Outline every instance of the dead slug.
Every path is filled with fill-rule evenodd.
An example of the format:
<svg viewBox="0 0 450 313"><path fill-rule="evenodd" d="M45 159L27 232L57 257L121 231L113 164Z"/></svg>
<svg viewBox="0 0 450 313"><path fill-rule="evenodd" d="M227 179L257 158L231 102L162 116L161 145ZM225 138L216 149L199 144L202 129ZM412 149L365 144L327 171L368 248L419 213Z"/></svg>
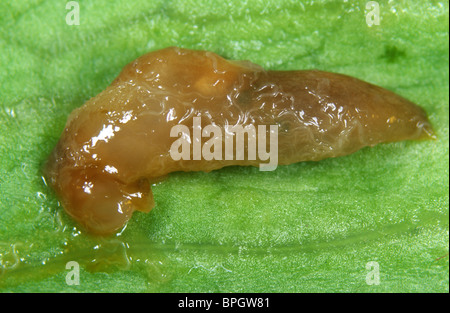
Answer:
<svg viewBox="0 0 450 313"><path fill-rule="evenodd" d="M261 170L272 170L280 165L347 155L367 146L373 146L379 143L435 137L425 112L415 104L387 90L348 76L315 70L295 71L268 71L248 61L229 61L211 52L190 50L172 47L146 54L126 66L108 88L72 112L59 141L46 163L44 174L58 196L65 210L88 231L97 234L111 234L122 228L135 210L148 212L154 205L150 184L175 171L210 171L231 165L259 166Z"/></svg>

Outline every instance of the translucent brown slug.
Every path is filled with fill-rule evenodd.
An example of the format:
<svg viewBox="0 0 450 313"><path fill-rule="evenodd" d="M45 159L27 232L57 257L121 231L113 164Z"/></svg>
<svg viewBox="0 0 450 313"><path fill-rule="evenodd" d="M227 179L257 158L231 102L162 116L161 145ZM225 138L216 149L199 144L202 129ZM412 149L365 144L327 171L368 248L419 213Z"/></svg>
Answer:
<svg viewBox="0 0 450 313"><path fill-rule="evenodd" d="M173 157L171 150L175 141L186 135L174 130L178 124L193 134L195 121L202 126L212 125L225 130L230 126L267 126L266 132L246 132L247 138L271 137L269 126L276 126L277 142L277 163L281 165L347 155L367 146L372 146L384 142L430 138L434 136L425 112L420 107L390 91L349 76L316 70L282 71L268 71L248 61L229 61L211 52L190 50L173 47L145 54L126 66L115 80L102 92L71 113L59 142L46 163L45 176L57 194L65 210L88 231L98 234L111 234L122 228L136 210L148 212L154 205L150 184L175 171L210 171L233 165L259 166L268 160L259 154L249 157L251 146L247 143L242 146L245 151L234 151L232 157L219 157L224 155L226 136L203 130L201 139L184 138L188 151L187 157ZM217 157L200 157L193 155L196 146ZM268 142L261 150L266 152L271 148Z"/></svg>

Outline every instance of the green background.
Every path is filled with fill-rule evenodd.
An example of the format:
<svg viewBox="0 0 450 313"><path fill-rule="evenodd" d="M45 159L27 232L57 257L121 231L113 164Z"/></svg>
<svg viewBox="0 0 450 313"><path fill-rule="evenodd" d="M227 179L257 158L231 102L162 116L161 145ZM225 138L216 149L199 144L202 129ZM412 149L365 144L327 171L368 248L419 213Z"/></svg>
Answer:
<svg viewBox="0 0 450 313"><path fill-rule="evenodd" d="M286 0L212 1L139 1L113 0L79 1L80 25L66 25L66 1L39 1L1 1L0 9L0 290L4 292L393 292L449 292L449 286L449 172L449 90L448 1L379 1L381 24L367 27L365 1L290 1ZM232 167L210 173L175 173L153 188L156 206L150 214L136 213L121 235L108 238L93 238L76 228L42 180L40 168L59 138L69 113L108 86L126 64L144 53L169 46L210 50L228 58L250 60L269 69L318 69L348 74L384 87L412 100L426 109L439 137L436 141L403 142L368 148L346 157L281 166L275 172L259 172L257 168ZM80 263L80 285L66 285L67 261ZM368 285L366 280L371 270L367 262L379 263L380 285Z"/></svg>

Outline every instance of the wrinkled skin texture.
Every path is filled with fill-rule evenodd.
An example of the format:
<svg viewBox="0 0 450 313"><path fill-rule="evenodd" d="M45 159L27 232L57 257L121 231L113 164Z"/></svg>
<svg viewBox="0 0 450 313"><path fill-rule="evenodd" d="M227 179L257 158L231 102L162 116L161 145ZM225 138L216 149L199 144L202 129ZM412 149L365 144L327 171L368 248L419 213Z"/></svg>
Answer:
<svg viewBox="0 0 450 313"><path fill-rule="evenodd" d="M258 157L254 160L192 160L174 160L169 152L175 138L170 137L171 127L184 124L192 130L193 117L201 117L201 126L212 124L223 128L227 125L278 125L278 164L282 165L303 161L313 161L350 154L364 147L384 142L432 138L433 133L425 112L415 104L387 90L348 76L320 71L267 71L247 61L228 61L213 53L175 48L168 48L146 54L128 65L108 88L71 114L61 138L49 159L45 171L46 177L60 198L64 209L86 229L97 234L111 234L123 227L135 210L148 212L154 205L150 184L175 171L210 171L231 165L246 165L257 166L262 162Z"/></svg>

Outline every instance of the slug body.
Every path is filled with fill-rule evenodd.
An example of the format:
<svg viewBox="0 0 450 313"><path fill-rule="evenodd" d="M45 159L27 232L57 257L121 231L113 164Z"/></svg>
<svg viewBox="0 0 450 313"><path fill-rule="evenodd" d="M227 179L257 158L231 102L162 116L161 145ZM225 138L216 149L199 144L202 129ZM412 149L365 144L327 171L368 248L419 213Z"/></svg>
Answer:
<svg viewBox="0 0 450 313"><path fill-rule="evenodd" d="M45 175L59 197L65 210L86 229L97 234L111 234L124 226L135 210L148 212L154 205L150 184L175 171L210 171L231 165L243 165L258 166L265 161L261 158L237 158L235 150L233 157L209 160L193 157L194 149L190 149L190 158L174 159L170 149L176 139L171 132L174 126L185 125L193 134L195 121L225 129L229 125L277 126L277 161L280 165L347 155L365 147L384 142L431 138L433 134L425 112L415 104L387 90L348 76L320 71L267 71L247 61L229 61L211 52L168 48L147 54L128 64L108 88L71 113L64 131L45 168ZM189 148L202 143L188 138ZM244 156L249 152L249 145L244 145ZM246 136L263 136L256 132Z"/></svg>

